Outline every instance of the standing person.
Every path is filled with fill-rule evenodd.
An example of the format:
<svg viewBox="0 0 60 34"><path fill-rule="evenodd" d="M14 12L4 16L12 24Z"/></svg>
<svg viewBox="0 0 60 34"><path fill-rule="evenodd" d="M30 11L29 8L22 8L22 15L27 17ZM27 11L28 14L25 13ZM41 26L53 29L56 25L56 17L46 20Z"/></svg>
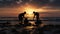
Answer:
<svg viewBox="0 0 60 34"><path fill-rule="evenodd" d="M19 14L18 17L20 22L22 23L24 16L26 13L26 12Z"/></svg>

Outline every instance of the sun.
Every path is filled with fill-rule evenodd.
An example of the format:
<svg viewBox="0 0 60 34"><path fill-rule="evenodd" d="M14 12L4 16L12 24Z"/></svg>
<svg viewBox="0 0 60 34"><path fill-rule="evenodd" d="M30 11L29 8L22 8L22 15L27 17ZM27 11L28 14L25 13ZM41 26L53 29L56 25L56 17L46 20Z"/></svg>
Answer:
<svg viewBox="0 0 60 34"><path fill-rule="evenodd" d="M34 16L33 12L42 12L42 9L36 9L30 6L26 7L25 6L24 10L26 13L25 17L33 18Z"/></svg>
<svg viewBox="0 0 60 34"><path fill-rule="evenodd" d="M34 12L35 10L31 8L27 8L25 9L26 13L31 14L33 14L33 10Z"/></svg>
<svg viewBox="0 0 60 34"><path fill-rule="evenodd" d="M26 11L26 13L25 17L33 18L32 17L34 16L33 11L36 11L34 9L30 7L26 7L24 11Z"/></svg>
<svg viewBox="0 0 60 34"><path fill-rule="evenodd" d="M26 13L25 17L33 17L34 16L33 12L42 12L42 9L38 9L35 7L27 3L28 4L24 5L23 9L24 13L25 11Z"/></svg>

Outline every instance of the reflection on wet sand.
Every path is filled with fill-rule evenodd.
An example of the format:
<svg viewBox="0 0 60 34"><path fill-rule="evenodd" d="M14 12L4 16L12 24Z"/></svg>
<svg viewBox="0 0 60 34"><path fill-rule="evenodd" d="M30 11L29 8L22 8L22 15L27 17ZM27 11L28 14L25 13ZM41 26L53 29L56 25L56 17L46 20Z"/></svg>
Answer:
<svg viewBox="0 0 60 34"><path fill-rule="evenodd" d="M7 34L44 34L42 33L46 34L50 34L48 33L52 34L56 33L55 34L59 33L60 34L59 32L60 30L60 25L44 25L42 24L38 27L33 25L25 26L22 24L10 25L12 24L7 24L3 25L5 24L0 24L0 34L3 34L5 32ZM43 27L42 28L42 26L43 26Z"/></svg>

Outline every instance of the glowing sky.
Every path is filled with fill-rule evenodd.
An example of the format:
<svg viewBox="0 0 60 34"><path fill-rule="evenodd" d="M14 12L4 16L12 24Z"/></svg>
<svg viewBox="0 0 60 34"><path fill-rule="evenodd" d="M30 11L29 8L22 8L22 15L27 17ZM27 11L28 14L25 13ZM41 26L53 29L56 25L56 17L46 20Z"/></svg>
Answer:
<svg viewBox="0 0 60 34"><path fill-rule="evenodd" d="M47 16L52 17L50 16L54 17L52 16L58 17L56 16L60 17L59 14L60 16L60 7L59 9L60 5L59 7L60 2L59 4L60 1L58 0L21 0L14 2L16 1L14 1L10 6L6 5L7 4L2 4L2 0L0 0L1 4L0 2L0 8L1 6L0 11L0 17L3 16L16 16L20 13L26 11L30 12L31 13L30 11L34 11L41 12L39 13L43 15L40 16L45 16L49 17ZM15 4L13 3L15 2ZM4 5L4 6L3 7L3 5ZM6 7L5 8L5 6L6 6ZM8 7L8 8L7 9L7 7ZM42 13L42 12L43 12L44 13Z"/></svg>

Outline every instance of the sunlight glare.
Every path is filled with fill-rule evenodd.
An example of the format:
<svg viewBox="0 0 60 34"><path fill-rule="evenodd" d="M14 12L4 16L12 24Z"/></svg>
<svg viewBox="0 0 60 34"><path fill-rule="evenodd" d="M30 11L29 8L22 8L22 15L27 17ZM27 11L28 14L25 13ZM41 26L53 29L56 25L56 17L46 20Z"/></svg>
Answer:
<svg viewBox="0 0 60 34"><path fill-rule="evenodd" d="M29 14L33 14L33 10L34 12L35 10L31 8L26 8L25 11Z"/></svg>

